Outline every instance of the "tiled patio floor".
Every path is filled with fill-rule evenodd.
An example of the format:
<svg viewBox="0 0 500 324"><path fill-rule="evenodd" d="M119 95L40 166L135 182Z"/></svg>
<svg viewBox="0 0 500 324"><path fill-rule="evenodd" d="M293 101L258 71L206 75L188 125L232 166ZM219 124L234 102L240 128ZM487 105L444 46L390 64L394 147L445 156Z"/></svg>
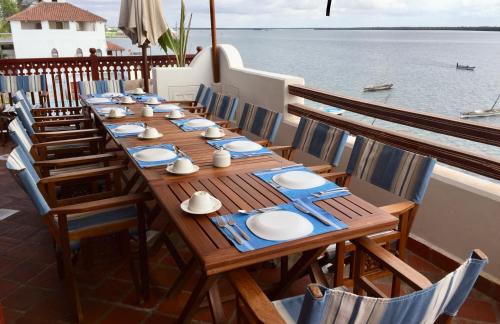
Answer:
<svg viewBox="0 0 500 324"><path fill-rule="evenodd" d="M36 214L30 200L20 189L5 169L4 162L0 160L0 208L17 209L21 211L0 222L0 303L3 307L7 323L69 323L71 318L63 283L57 277L51 240L44 224ZM179 272L165 249L150 257L150 263L153 288L150 301L142 305L137 304L133 287L128 272L128 267L121 265L100 265L86 271L79 265L78 279L86 323L169 323L174 321L187 299L194 284L194 280L186 285L185 289L174 299L166 299L166 294ZM500 303L474 291L463 307L455 322L459 323L491 323L500 322ZM445 273L415 254L410 254L407 261L432 280L438 280ZM262 282L270 282L279 276L279 269L263 269L257 274ZM196 315L196 321L210 321L210 313L207 308L202 308ZM303 293L307 281L303 280L295 285L291 294ZM225 304L227 313L234 321L234 304L230 300ZM231 289L227 282L220 282L222 295L231 295ZM0 155L8 153L9 149L0 147ZM383 282L379 284L383 290L389 288Z"/></svg>

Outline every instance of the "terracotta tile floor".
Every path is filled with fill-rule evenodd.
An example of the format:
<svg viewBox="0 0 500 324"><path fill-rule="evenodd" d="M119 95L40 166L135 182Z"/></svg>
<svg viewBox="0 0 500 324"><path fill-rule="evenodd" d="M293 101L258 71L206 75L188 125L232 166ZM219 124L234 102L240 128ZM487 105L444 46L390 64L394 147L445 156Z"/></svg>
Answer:
<svg viewBox="0 0 500 324"><path fill-rule="evenodd" d="M71 318L63 284L57 277L51 240L43 222L36 214L30 200L19 188L5 169L4 162L0 160L0 207L21 210L17 213L0 222L0 300L7 323L69 323ZM169 323L174 321L187 299L194 284L194 280L186 285L184 290L174 299L168 299L166 295L170 286L179 272L166 250L163 249L151 257L150 263L152 279L152 288L151 299L146 303L139 306L126 265L100 264L87 271L79 264L78 269L78 279L86 323ZM474 290L456 319L456 323L491 323L500 322L500 303ZM418 256L410 254L408 258L409 263L431 279L436 280L444 275L443 271ZM263 269L256 275L264 282L272 280L279 275L279 269ZM199 310L195 317L198 322L210 321L210 312L205 308ZM234 303L230 300L224 304L226 315L234 320ZM303 293L307 278L294 285L290 294ZM222 296L231 294L230 285L226 282L221 282ZM388 282L381 280L379 286L383 289L389 290ZM10 148L0 148L0 155L8 153ZM185 257L190 253L183 250Z"/></svg>

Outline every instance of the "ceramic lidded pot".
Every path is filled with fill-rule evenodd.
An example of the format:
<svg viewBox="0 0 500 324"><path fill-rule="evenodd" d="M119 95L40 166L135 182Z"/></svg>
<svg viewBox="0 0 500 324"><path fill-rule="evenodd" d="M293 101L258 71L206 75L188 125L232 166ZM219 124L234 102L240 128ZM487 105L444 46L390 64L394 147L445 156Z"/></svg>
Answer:
<svg viewBox="0 0 500 324"><path fill-rule="evenodd" d="M146 106L143 107L141 113L142 111L142 116L145 117L153 117L154 113L154 111L152 107L146 105Z"/></svg>
<svg viewBox="0 0 500 324"><path fill-rule="evenodd" d="M219 148L221 149L214 151L213 156L213 163L215 167L223 168L225 167L229 167L231 164L231 156L229 151L222 149L224 148Z"/></svg>

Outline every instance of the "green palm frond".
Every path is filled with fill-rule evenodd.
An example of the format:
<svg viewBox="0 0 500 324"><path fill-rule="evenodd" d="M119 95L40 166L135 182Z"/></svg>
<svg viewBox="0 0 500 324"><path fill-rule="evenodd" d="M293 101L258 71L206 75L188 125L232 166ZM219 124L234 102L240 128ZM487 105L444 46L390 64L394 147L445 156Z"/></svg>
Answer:
<svg viewBox="0 0 500 324"><path fill-rule="evenodd" d="M177 62L177 66L181 67L185 66L188 40L191 27L192 14L190 15L187 27L185 25L185 5L183 0L181 0L181 9L179 26L178 33L174 34L170 28L158 39L160 45L166 53L169 48L174 54Z"/></svg>

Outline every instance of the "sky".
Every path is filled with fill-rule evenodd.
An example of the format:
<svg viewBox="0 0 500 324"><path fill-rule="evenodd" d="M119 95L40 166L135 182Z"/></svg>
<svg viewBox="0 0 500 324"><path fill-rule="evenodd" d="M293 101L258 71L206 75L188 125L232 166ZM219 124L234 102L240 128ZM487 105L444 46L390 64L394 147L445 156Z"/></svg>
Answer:
<svg viewBox="0 0 500 324"><path fill-rule="evenodd" d="M390 26L500 26L500 0L333 0L331 17L325 17L325 12L327 0L215 0L217 16L217 26L226 28L293 27L359 27ZM67 0L67 1L101 16L108 20L108 26L117 26L120 6L120 0ZM193 14L192 27L210 27L208 0L185 0L187 11ZM179 17L180 7L180 0L162 0L166 19L168 24L175 27Z"/></svg>

